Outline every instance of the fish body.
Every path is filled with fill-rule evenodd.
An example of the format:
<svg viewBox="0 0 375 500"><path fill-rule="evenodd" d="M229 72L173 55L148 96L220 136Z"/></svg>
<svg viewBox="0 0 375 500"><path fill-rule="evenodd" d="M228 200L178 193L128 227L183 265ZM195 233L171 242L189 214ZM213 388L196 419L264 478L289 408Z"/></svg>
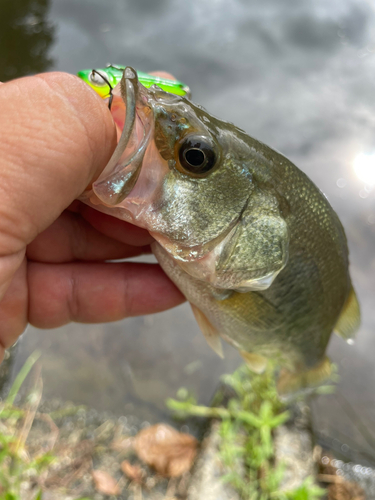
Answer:
<svg viewBox="0 0 375 500"><path fill-rule="evenodd" d="M350 281L347 243L343 227L327 199L308 177L286 158L233 125L213 117L209 113L186 98L169 94L154 86L147 89L139 83L136 72L127 67L119 86L115 88L112 113L122 134L117 150L100 177L84 197L86 202L105 212L124 219L149 230L156 240L153 250L161 266L190 302L197 320L211 347L221 356L221 337L239 350L251 368L260 373L270 357L283 367L278 383L281 394L321 382L330 374L330 364L325 355L329 338L334 330L347 340L353 336L359 324L359 306Z"/></svg>

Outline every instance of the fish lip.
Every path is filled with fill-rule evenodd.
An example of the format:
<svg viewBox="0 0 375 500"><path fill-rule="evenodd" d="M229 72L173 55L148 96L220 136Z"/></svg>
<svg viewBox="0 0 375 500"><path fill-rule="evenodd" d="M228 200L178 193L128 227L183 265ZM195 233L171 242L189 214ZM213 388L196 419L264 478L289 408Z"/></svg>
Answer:
<svg viewBox="0 0 375 500"><path fill-rule="evenodd" d="M154 122L152 110L147 95L146 89L139 83L137 73L131 67L126 67L120 83L120 91L122 100L126 106L126 114L122 132L116 148L111 158L99 178L93 184L92 188L94 193L101 202L108 206L115 206L120 204L130 193L134 187L139 177L142 166L144 154L151 139L154 128ZM126 150L135 136L135 150L132 154L123 156ZM137 135L137 124L143 128L143 136L139 142ZM152 116L151 120L144 112L145 107L149 109Z"/></svg>

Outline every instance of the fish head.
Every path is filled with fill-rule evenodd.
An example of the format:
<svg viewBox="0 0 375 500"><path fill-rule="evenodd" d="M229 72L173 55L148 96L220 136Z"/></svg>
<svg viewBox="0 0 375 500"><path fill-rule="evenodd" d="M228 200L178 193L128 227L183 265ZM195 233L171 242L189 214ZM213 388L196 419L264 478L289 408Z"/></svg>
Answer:
<svg viewBox="0 0 375 500"><path fill-rule="evenodd" d="M173 95L153 85L148 89L141 85L134 70L126 68L121 84L113 90L112 113L121 136L112 158L85 198L93 206L146 229L166 251L190 276L209 283L216 288L242 291L266 289L285 265L287 259L288 231L276 201L260 188L256 180L258 167L252 146L246 143L246 134L231 124L215 118L201 107L194 104L184 97Z"/></svg>

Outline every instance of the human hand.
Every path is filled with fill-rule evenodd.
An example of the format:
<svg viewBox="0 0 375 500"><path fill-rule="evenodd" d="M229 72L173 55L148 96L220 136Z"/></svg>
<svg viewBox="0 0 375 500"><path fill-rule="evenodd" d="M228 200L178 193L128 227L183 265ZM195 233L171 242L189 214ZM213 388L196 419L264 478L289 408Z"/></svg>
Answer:
<svg viewBox="0 0 375 500"><path fill-rule="evenodd" d="M158 312L179 304L185 299L156 264L126 263L112 263L104 261L129 257L148 252L152 239L146 231L96 211L75 200L100 173L109 159L116 145L116 130L111 116L105 104L89 87L76 77L62 73L48 73L0 84L0 197L0 360L5 349L13 344L29 322L40 328L58 327L71 321L84 322L103 322L119 320L125 317Z"/></svg>

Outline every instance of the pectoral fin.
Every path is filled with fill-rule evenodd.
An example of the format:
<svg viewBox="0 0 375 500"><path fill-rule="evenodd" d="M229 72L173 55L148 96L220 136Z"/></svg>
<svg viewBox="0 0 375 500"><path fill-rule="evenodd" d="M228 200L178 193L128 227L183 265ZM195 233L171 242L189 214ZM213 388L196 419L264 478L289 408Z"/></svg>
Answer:
<svg viewBox="0 0 375 500"><path fill-rule="evenodd" d="M360 325L360 310L358 301L355 292L352 287L349 295L344 305L343 309L333 331L349 343L353 342L353 338Z"/></svg>
<svg viewBox="0 0 375 500"><path fill-rule="evenodd" d="M303 389L318 386L329 378L332 372L332 366L329 358L325 357L321 363L314 367L308 370L304 370L293 372L285 369L281 370L277 385L277 390L280 395L285 395L296 392Z"/></svg>
<svg viewBox="0 0 375 500"><path fill-rule="evenodd" d="M240 351L240 354L250 369L251 370L257 374L259 374L263 373L266 368L267 364L267 359L264 357L260 355L251 353L244 351Z"/></svg>
<svg viewBox="0 0 375 500"><path fill-rule="evenodd" d="M213 326L206 316L199 308L192 304L190 304L196 320L208 344L214 351L219 357L224 358L221 341L220 335L216 328Z"/></svg>

